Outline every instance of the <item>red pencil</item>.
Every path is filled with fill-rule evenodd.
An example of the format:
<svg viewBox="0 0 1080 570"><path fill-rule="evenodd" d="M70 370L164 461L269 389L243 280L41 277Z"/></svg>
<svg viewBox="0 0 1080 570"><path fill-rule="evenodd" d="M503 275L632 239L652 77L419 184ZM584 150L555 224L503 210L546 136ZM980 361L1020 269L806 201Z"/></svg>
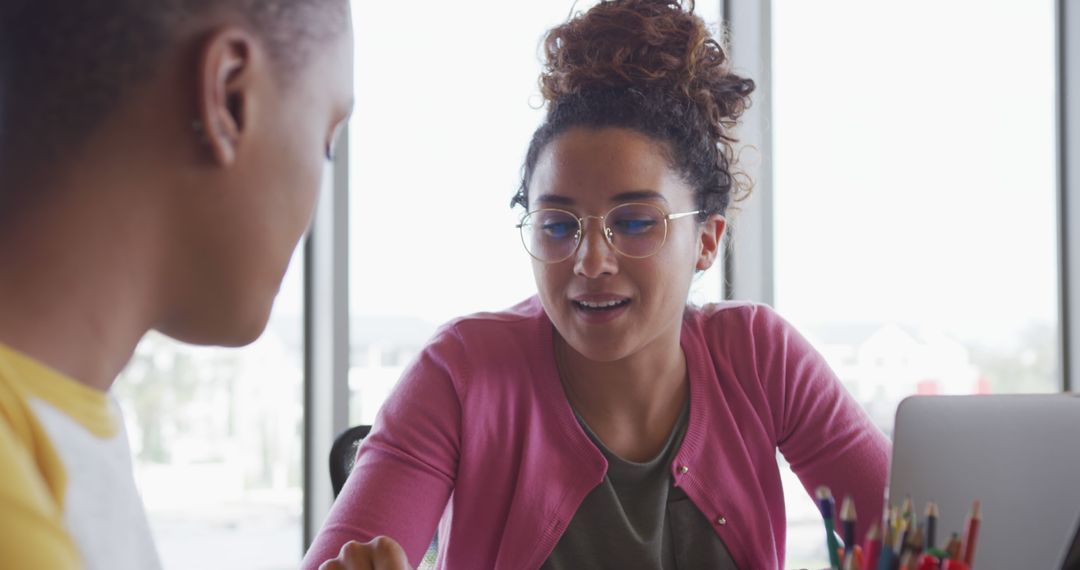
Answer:
<svg viewBox="0 0 1080 570"><path fill-rule="evenodd" d="M861 570L876 570L879 564L879 559L881 552L882 542L878 535L878 528L876 524L872 524L866 536L863 548L863 557Z"/></svg>
<svg viewBox="0 0 1080 570"><path fill-rule="evenodd" d="M975 500L972 511L968 519L968 522L963 541L963 561L966 565L971 566L974 558L978 535L979 526L981 521L981 501Z"/></svg>

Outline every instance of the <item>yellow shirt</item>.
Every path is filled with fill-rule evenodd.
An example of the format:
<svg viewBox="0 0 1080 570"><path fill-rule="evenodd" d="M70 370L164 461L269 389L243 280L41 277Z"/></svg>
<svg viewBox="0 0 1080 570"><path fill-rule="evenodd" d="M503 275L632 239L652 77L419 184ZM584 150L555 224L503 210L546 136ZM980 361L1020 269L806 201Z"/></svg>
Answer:
<svg viewBox="0 0 1080 570"><path fill-rule="evenodd" d="M135 487L127 438L117 405L107 394L88 387L0 344L0 568L55 569L81 568L140 569L160 567L143 508Z"/></svg>

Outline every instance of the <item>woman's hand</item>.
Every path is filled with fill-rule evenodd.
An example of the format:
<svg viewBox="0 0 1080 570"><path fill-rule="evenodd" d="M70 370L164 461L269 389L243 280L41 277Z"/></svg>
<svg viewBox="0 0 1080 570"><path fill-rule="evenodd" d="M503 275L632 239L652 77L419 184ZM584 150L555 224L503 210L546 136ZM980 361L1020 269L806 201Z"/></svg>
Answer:
<svg viewBox="0 0 1080 570"><path fill-rule="evenodd" d="M319 570L412 570L405 553L401 546L391 538L384 536L379 536L366 543L350 541L343 546L337 558L327 561L320 565Z"/></svg>

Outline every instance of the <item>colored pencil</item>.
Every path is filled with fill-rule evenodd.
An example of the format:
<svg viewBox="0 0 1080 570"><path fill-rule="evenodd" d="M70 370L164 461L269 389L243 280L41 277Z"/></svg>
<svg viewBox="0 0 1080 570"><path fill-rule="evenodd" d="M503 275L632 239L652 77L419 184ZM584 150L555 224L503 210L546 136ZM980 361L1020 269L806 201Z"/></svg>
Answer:
<svg viewBox="0 0 1080 570"><path fill-rule="evenodd" d="M840 512L841 525L842 523L845 558L853 556L856 543L856 529L857 515L854 503L850 495L845 495Z"/></svg>
<svg viewBox="0 0 1080 570"><path fill-rule="evenodd" d="M901 509L901 517L904 528L900 542L901 546L905 546L908 541L910 533L914 530L913 526L911 523L914 511L913 501L910 495L906 496Z"/></svg>
<svg viewBox="0 0 1080 570"><path fill-rule="evenodd" d="M862 550L864 555L860 570L875 570L878 565L878 560L881 555L881 542L877 525L873 523L867 533Z"/></svg>
<svg viewBox="0 0 1080 570"><path fill-rule="evenodd" d="M818 503L824 522L826 533L826 540L827 548L830 558L831 568L838 570L842 568L842 564L839 555L840 544L835 535L835 502L828 487L822 486L817 488L816 493Z"/></svg>
<svg viewBox="0 0 1080 570"><path fill-rule="evenodd" d="M910 550L906 550L901 556L899 560L899 570L911 570L914 558L913 554Z"/></svg>
<svg viewBox="0 0 1080 570"><path fill-rule="evenodd" d="M968 523L965 532L962 549L963 555L963 561L967 566L972 566L976 548L979 528L981 521L981 504L977 499L974 503L972 511L968 519Z"/></svg>
<svg viewBox="0 0 1080 570"><path fill-rule="evenodd" d="M954 560L960 560L961 552L961 542L958 534L953 532L945 549L948 554L948 558Z"/></svg>
<svg viewBox="0 0 1080 570"><path fill-rule="evenodd" d="M879 558L877 566L877 570L891 570L892 565L893 551L892 544L894 540L895 533L895 529L892 524L892 519L891 515L896 509L890 509L890 516L885 525L882 535L882 545L880 549Z"/></svg>
<svg viewBox="0 0 1080 570"><path fill-rule="evenodd" d="M932 501L927 504L926 521L926 546L927 550L934 549L936 546L936 539L937 523L939 516L939 510L937 504Z"/></svg>
<svg viewBox="0 0 1080 570"><path fill-rule="evenodd" d="M917 527L909 536L909 542L908 547L916 556L922 553L924 545L924 533L921 527Z"/></svg>

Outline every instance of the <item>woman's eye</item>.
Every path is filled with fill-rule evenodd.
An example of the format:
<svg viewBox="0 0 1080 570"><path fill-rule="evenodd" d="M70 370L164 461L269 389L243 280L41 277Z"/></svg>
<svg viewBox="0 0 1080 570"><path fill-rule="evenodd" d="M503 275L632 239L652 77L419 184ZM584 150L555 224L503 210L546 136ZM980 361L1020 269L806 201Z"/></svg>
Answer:
<svg viewBox="0 0 1080 570"><path fill-rule="evenodd" d="M613 230L619 233L627 235L634 235L646 233L658 223L654 220L649 218L641 218L639 219L624 219L618 220L613 223Z"/></svg>
<svg viewBox="0 0 1080 570"><path fill-rule="evenodd" d="M574 234L574 224L566 222L545 223L541 228L545 236L555 239L562 239Z"/></svg>

